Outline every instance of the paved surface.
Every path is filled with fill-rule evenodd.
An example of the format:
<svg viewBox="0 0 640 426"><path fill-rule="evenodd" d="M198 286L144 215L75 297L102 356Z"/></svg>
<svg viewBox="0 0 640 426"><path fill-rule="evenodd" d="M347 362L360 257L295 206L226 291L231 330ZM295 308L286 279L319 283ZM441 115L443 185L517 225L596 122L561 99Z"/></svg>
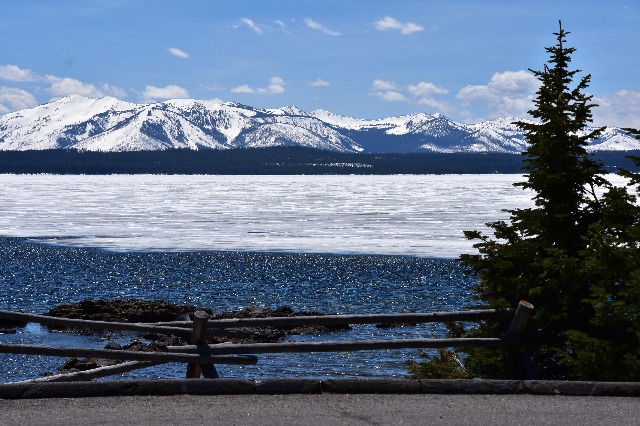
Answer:
<svg viewBox="0 0 640 426"><path fill-rule="evenodd" d="M483 424L498 425L578 424L582 426L594 424L640 425L640 383L575 382L557 381L361 379L271 379L260 381L237 379L162 379L83 382L31 382L0 384L0 425L110 425L125 424L148 425L164 424L279 425L361 425Z"/></svg>
<svg viewBox="0 0 640 426"><path fill-rule="evenodd" d="M103 425L134 424L138 425L175 424L193 425L206 424L233 425L412 425L431 424L536 425L578 424L582 426L607 424L624 425L638 425L640 421L640 399L633 397L600 397L533 395L512 395L368 394L327 394L297 395L197 395L101 397L91 398L60 398L0 400L1 424L6 425Z"/></svg>

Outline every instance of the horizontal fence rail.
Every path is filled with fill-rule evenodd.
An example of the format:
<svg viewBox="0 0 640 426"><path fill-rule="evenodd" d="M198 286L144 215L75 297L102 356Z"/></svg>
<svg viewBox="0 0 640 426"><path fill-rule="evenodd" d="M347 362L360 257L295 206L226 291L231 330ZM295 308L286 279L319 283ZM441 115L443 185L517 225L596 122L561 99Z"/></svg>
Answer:
<svg viewBox="0 0 640 426"><path fill-rule="evenodd" d="M193 321L179 321L150 324L113 322L62 318L0 310L0 318L24 323L31 322L57 326L103 330L122 330L182 336L188 338L191 344L183 346L167 346L164 352L130 351L126 350L56 347L0 343L0 353L71 357L79 357L126 360L126 363L29 381L54 381L87 380L170 362L187 363L187 377L218 378L214 364L256 365L258 358L252 354L306 352L333 352L419 348L472 347L494 347L518 344L534 308L529 302L521 301L516 308L449 312L354 315L333 315L226 319L209 320L204 311L194 312ZM413 324L435 322L472 322L472 321L498 320L509 324L503 337L497 338L455 338L300 342L255 343L237 344L226 343L206 345L206 336L247 337L248 333L237 330L225 330L229 328L259 327L340 326L358 324ZM212 330L209 326L219 327Z"/></svg>
<svg viewBox="0 0 640 426"><path fill-rule="evenodd" d="M112 322L89 320L64 318L41 315L10 311L0 310L0 318L3 319L24 322L30 322L48 325L78 328L102 330L125 331L133 331L182 336L191 336L192 331L182 326L169 326L173 323L161 323L166 325L162 325L143 323L134 323ZM247 337L248 333L234 330L226 330L208 329L207 334L213 336L238 337ZM189 326L194 323L188 322Z"/></svg>
<svg viewBox="0 0 640 426"><path fill-rule="evenodd" d="M225 328L260 327L294 327L306 325L311 326L332 326L380 323L386 324L393 323L415 323L442 322L472 322L486 320L510 320L516 311L513 307L500 310L494 309L446 312L426 313L371 314L367 315L331 315L309 316L276 317L256 318L216 319L207 321L209 326ZM189 321L160 322L158 325L167 325L191 327L193 322Z"/></svg>
<svg viewBox="0 0 640 426"><path fill-rule="evenodd" d="M4 344L0 343L0 353L7 353L67 357L82 357L124 360L147 361L192 363L203 364L221 364L254 365L257 363L257 357L253 356L212 356L184 353L153 352L103 349L61 347L15 344Z"/></svg>
<svg viewBox="0 0 640 426"><path fill-rule="evenodd" d="M194 345L180 346L166 346L168 352L208 354L246 354L279 353L324 352L339 352L350 351L418 348L470 347L492 347L505 345L505 341L500 338L460 338L456 339L415 339L338 341L302 342L259 343L239 344Z"/></svg>

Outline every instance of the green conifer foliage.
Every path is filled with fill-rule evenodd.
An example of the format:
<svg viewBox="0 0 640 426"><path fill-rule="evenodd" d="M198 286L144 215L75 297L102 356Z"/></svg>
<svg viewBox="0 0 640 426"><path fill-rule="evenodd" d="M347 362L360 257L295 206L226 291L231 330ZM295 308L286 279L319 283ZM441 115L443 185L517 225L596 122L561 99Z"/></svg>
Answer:
<svg viewBox="0 0 640 426"><path fill-rule="evenodd" d="M635 197L624 188L612 187L605 178L603 166L586 152L587 141L598 136L604 127L582 137L576 135L592 121L591 96L585 94L591 76L582 77L572 88L578 70L569 70L573 48L565 47L567 33L560 27L556 45L546 49L551 58L541 71L531 70L541 82L533 108L529 113L536 121L517 123L524 131L530 145L524 156L526 181L515 185L532 191L535 208L510 210L510 221L488 223L494 236L487 236L478 231L465 231L466 238L476 241L477 254L460 256L461 262L480 280L473 288L479 303L473 307L496 308L515 307L521 299L535 305L535 311L527 329L523 344L505 348L473 348L461 350L466 374L483 378L521 378L535 376L545 379L640 380L640 248L640 214ZM450 335L470 337L497 337L503 333L505 325L486 322L465 331L458 325L450 327ZM433 372L437 363L449 358L441 352L438 357L424 354L430 377L447 376ZM413 364L412 376L421 368Z"/></svg>

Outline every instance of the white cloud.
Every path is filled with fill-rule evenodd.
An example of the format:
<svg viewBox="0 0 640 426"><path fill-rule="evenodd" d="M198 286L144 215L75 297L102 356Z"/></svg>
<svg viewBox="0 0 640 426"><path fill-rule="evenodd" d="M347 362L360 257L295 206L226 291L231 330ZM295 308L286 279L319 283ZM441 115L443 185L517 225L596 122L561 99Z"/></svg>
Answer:
<svg viewBox="0 0 640 426"><path fill-rule="evenodd" d="M407 89L412 95L420 97L429 96L436 94L445 94L449 93L449 90L435 86L432 82L420 82L416 85L411 85L407 86Z"/></svg>
<svg viewBox="0 0 640 426"><path fill-rule="evenodd" d="M123 98L127 96L127 92L123 89L113 86L107 84L103 84L101 87L103 93L106 95L118 98Z"/></svg>
<svg viewBox="0 0 640 426"><path fill-rule="evenodd" d="M311 18L306 18L304 21L307 26L315 30L319 30L325 33L326 34L333 36L341 36L341 33L337 31L330 30L325 27L321 24L312 20Z"/></svg>
<svg viewBox="0 0 640 426"><path fill-rule="evenodd" d="M274 23L279 27L282 32L286 34L290 34L290 32L288 28L286 23L281 20L275 20Z"/></svg>
<svg viewBox="0 0 640 426"><path fill-rule="evenodd" d="M389 91L379 92L374 92L374 95L378 96L386 101L391 102L396 102L400 101L404 102L409 100L408 98L399 92L390 90Z"/></svg>
<svg viewBox="0 0 640 426"><path fill-rule="evenodd" d="M149 85L148 84L142 94L144 98L149 100L162 99L179 99L190 98L187 90L177 85L169 85L163 88Z"/></svg>
<svg viewBox="0 0 640 426"><path fill-rule="evenodd" d="M183 58L189 58L190 56L189 54L185 52L180 49L172 47L166 49L172 54L172 55Z"/></svg>
<svg viewBox="0 0 640 426"><path fill-rule="evenodd" d="M320 87L329 86L330 84L330 82L326 81L321 78L318 78L317 80L307 83L311 86L316 87Z"/></svg>
<svg viewBox="0 0 640 426"><path fill-rule="evenodd" d="M420 105L428 107L432 110L439 112L447 111L447 112L452 110L450 106L447 103L438 101L432 98L424 97L420 97L414 102Z"/></svg>
<svg viewBox="0 0 640 426"><path fill-rule="evenodd" d="M253 93L256 91L250 87L251 86L245 84L231 89L231 92L234 93Z"/></svg>
<svg viewBox="0 0 640 426"><path fill-rule="evenodd" d="M285 82L282 78L275 76L270 79L270 84L268 88L269 93L274 94L280 94L284 92L285 90L283 86L287 84Z"/></svg>
<svg viewBox="0 0 640 426"><path fill-rule="evenodd" d="M434 95L443 95L449 93L448 89L439 87L430 82L420 82L414 85L410 85L403 87L396 82L377 79L372 83L372 91L370 94L377 96L388 102L405 102L416 105L426 106L438 112L448 112L453 109L446 103L434 99Z"/></svg>
<svg viewBox="0 0 640 426"><path fill-rule="evenodd" d="M469 85L459 90L457 97L467 104L474 102L481 102L486 104L490 112L490 118L496 118L508 116L525 116L529 110L533 107L533 100L536 92L540 84L539 80L531 73L527 71L522 70L518 71L509 71L494 74L488 84L484 85Z"/></svg>
<svg viewBox="0 0 640 426"><path fill-rule="evenodd" d="M284 80L278 76L274 76L269 80L269 84L267 88L259 88L255 89L246 84L231 89L231 93L242 93L249 94L253 93L268 94L279 94L284 93L285 89L284 87L286 84Z"/></svg>
<svg viewBox="0 0 640 426"><path fill-rule="evenodd" d="M380 79L375 79L372 87L374 91L395 90L401 89L400 88L400 87L397 83L389 81L382 80Z"/></svg>
<svg viewBox="0 0 640 426"><path fill-rule="evenodd" d="M97 98L108 96L112 96L121 98L126 97L127 93L122 89L117 87L104 84L98 88L92 84L82 82L76 79L68 78L62 78L51 75L47 75L44 79L52 85L45 90L57 97L61 97L76 94L88 97Z"/></svg>
<svg viewBox="0 0 640 426"><path fill-rule="evenodd" d="M600 105L593 109L594 123L599 126L631 127L640 129L640 89L634 90L621 90L615 93L593 98L594 103Z"/></svg>
<svg viewBox="0 0 640 426"><path fill-rule="evenodd" d="M277 76L275 76L271 78L270 81L271 84L281 85L285 85L286 84L285 81L281 78Z"/></svg>
<svg viewBox="0 0 640 426"><path fill-rule="evenodd" d="M34 96L30 93L17 88L7 87L0 87L0 114L36 107L38 104Z"/></svg>
<svg viewBox="0 0 640 426"><path fill-rule="evenodd" d="M279 94L284 93L285 90L284 87L283 87L279 85L275 85L271 84L273 85L269 85L269 93L274 94Z"/></svg>
<svg viewBox="0 0 640 426"><path fill-rule="evenodd" d="M395 30L399 30L404 35L409 35L415 32L424 31L424 27L421 26L412 22L402 23L396 19L388 16L385 16L383 19L379 20L374 23L375 28L380 31Z"/></svg>
<svg viewBox="0 0 640 426"><path fill-rule="evenodd" d="M256 24L255 24L253 20L246 18L241 18L241 22L248 26L250 28L255 32L258 34L262 34L265 32Z"/></svg>
<svg viewBox="0 0 640 426"><path fill-rule="evenodd" d="M30 82L40 80L39 76L30 70L26 69L22 69L15 65L8 65L4 66L0 66L0 79L1 79L19 82Z"/></svg>

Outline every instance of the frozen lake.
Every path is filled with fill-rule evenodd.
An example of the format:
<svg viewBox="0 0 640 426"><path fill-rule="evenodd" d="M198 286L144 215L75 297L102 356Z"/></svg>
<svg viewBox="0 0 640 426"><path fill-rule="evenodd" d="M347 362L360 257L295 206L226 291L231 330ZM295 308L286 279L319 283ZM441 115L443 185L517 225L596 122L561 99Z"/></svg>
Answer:
<svg viewBox="0 0 640 426"><path fill-rule="evenodd" d="M470 286L474 281L453 258L474 249L461 232L466 229L485 229L484 223L509 217L502 209L531 206L530 194L511 185L523 177L515 175L334 176L192 176L126 175L100 176L0 175L0 309L42 313L57 305L89 299L135 298L193 304L221 312L252 305L347 313L429 312L465 309L471 302ZM402 377L406 374L405 359L419 359L415 350L261 356L257 367L222 366L218 371L225 377L259 378L280 377ZM31 323L14 334L0 334L0 342L60 346L104 347L106 336L48 332L43 328ZM297 340L342 340L431 337L445 332L439 324L387 330L372 326L356 326L350 331L293 336ZM57 370L61 358L0 354L0 382L20 380ZM120 378L184 377L184 367L176 363L124 374ZM108 338L126 343L136 336L114 334ZM58 245L42 245L40 236Z"/></svg>
<svg viewBox="0 0 640 426"><path fill-rule="evenodd" d="M486 222L509 218L503 209L532 205L530 193L511 185L523 178L519 175L403 175L381 176L210 176L139 175L77 176L43 175L0 175L0 235L11 237L53 237L58 243L127 251L193 251L197 250L266 251L321 253L407 255L425 257L453 257L473 251L471 243L464 238L462 230L483 229Z"/></svg>

